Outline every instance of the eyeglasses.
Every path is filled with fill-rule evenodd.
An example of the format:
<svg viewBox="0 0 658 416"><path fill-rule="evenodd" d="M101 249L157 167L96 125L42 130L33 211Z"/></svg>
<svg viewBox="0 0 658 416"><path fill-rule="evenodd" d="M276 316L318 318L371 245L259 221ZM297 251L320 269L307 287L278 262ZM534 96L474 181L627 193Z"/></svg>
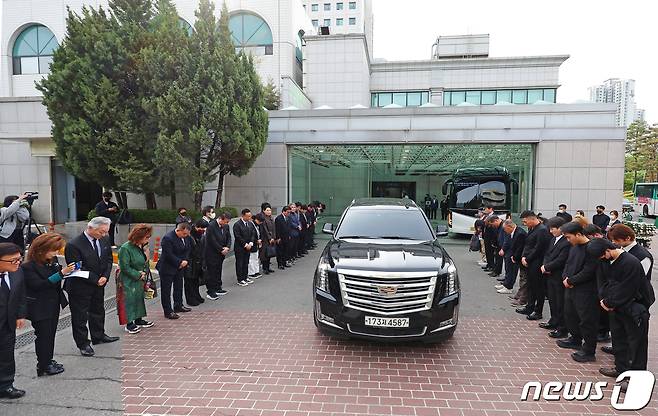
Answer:
<svg viewBox="0 0 658 416"><path fill-rule="evenodd" d="M19 264L23 261L23 257L22 256L20 257L15 259L9 260L4 260L0 259L0 262L8 263L13 264Z"/></svg>

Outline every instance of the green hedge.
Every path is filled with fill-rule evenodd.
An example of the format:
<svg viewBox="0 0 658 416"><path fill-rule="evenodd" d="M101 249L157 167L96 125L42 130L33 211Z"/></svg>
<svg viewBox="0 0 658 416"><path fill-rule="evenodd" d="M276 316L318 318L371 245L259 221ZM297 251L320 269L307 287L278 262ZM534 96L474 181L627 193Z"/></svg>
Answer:
<svg viewBox="0 0 658 416"><path fill-rule="evenodd" d="M141 209L129 209L133 219L133 223L162 224L173 224L178 214L177 210L165 209L157 209L153 210ZM234 207L223 207L216 209L216 213L229 212L233 218L238 217L238 210ZM194 222L201 218L201 213L188 212ZM88 214L88 220L96 216L95 210L91 210Z"/></svg>

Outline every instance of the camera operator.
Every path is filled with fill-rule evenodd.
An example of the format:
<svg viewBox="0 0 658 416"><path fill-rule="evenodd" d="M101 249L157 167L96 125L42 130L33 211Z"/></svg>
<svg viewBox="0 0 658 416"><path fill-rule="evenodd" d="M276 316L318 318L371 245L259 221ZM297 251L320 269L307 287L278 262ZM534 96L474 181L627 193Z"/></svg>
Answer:
<svg viewBox="0 0 658 416"><path fill-rule="evenodd" d="M27 199L29 194L25 193L20 196L12 195L8 196L4 199L3 206L0 210L0 242L8 242L13 243L19 246L24 253L25 243L23 233L23 226L25 222L29 220L30 214L28 208L28 203Z"/></svg>
<svg viewBox="0 0 658 416"><path fill-rule="evenodd" d="M107 191L102 194L102 201L98 202L95 208L96 217L97 216L109 218L111 222L109 233L110 243L112 247L115 247L115 230L117 218L117 214L119 213L119 208L117 204L112 201L112 193Z"/></svg>

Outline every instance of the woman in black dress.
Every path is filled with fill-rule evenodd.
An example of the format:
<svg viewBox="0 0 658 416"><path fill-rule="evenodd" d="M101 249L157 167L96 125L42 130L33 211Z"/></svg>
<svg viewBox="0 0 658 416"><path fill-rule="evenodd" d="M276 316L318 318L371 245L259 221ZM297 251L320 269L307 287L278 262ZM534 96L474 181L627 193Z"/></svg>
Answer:
<svg viewBox="0 0 658 416"><path fill-rule="evenodd" d="M37 376L54 375L64 372L64 367L53 359L55 336L59 319L60 307L64 308L68 303L61 287L63 278L75 269L75 264L71 264L63 269L58 262L57 255L66 243L61 235L54 233L47 233L39 236L30 245L26 261L22 267L25 277L28 312L27 318L30 320L35 331L35 347L37 358Z"/></svg>

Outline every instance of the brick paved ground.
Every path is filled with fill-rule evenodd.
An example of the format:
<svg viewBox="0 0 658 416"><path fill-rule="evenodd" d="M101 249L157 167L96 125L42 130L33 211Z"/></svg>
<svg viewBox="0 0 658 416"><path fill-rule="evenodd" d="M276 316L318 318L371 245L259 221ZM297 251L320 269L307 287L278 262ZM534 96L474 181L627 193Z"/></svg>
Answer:
<svg viewBox="0 0 658 416"><path fill-rule="evenodd" d="M600 366L611 364L611 357L598 353L598 363L578 364L569 359L569 351L557 347L536 324L520 319L480 319L469 317L462 319L455 337L449 341L435 346L370 344L362 342L337 340L318 334L312 322L312 314L252 312L236 309L203 311L178 321L157 320L157 326L124 341L123 388L125 414L296 416L315 415L505 415L614 414L609 402L610 388L602 402L520 402L519 397L526 381L604 381L597 371ZM656 397L640 414L658 415ZM658 361L656 350L652 348L651 365L654 370Z"/></svg>

